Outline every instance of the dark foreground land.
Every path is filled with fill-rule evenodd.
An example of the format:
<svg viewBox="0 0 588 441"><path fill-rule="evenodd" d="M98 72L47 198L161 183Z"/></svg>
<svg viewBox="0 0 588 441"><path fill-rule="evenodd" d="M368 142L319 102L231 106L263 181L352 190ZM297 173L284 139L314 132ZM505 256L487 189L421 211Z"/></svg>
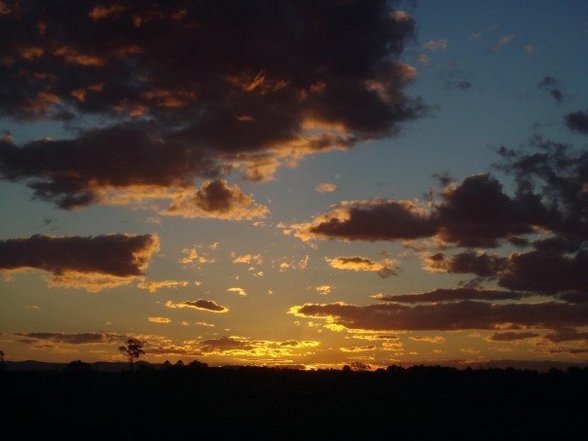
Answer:
<svg viewBox="0 0 588 441"><path fill-rule="evenodd" d="M75 366L60 372L25 372L5 371L0 374L0 397L2 404L0 438L34 440L57 439L216 439L264 439L337 440L341 439L434 440L442 439L461 440L535 440L539 439L572 440L588 439L588 367L542 373L510 369L464 370L435 367L391 368L374 372L316 371L311 372L262 368L206 368L201 366L169 367L165 369L138 369L133 372L94 372L87 366Z"/></svg>

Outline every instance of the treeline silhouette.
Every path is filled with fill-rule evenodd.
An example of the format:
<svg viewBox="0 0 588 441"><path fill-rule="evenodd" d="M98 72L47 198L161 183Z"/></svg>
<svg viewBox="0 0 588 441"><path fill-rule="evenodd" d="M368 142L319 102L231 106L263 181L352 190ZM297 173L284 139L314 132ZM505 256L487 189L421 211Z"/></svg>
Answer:
<svg viewBox="0 0 588 441"><path fill-rule="evenodd" d="M173 436L188 436L192 439L389 439L393 440L436 439L500 440L509 439L572 439L576 434L584 436L588 427L588 368L553 369L547 372L510 369L459 369L437 366L390 367L373 371L355 369L306 371L274 368L240 366L212 368L203 363L165 363L156 368L146 364L136 364L134 369L121 372L97 372L92 365L76 360L60 371L42 371L32 372L5 370L0 376L0 392L4 409L0 435L15 434L10 439L47 439L54 435L66 439L100 435L112 439L169 439Z"/></svg>

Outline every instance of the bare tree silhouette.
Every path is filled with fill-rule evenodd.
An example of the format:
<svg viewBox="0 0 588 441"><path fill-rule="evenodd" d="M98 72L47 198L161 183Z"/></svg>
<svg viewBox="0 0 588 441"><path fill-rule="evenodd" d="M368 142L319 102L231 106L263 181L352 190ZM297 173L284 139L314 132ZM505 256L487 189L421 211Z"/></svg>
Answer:
<svg viewBox="0 0 588 441"><path fill-rule="evenodd" d="M119 351L125 356L127 357L131 371L133 368L133 362L141 357L146 352L142 349L144 345L144 343L138 339L132 338L127 339L127 344L119 347Z"/></svg>

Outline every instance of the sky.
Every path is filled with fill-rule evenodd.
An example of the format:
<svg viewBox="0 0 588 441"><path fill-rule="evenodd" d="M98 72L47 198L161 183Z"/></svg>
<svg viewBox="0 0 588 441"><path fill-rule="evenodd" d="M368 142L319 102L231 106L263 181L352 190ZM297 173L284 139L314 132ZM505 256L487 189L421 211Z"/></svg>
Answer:
<svg viewBox="0 0 588 441"><path fill-rule="evenodd" d="M588 4L582 1L402 2L345 0L305 1L233 0L155 1L0 0L0 346L8 360L83 361L122 361L117 348L132 336L143 341L148 362L201 360L211 365L244 364L314 368L337 368L358 361L377 368L400 363L463 364L507 360L582 362L588 361L588 63Z"/></svg>

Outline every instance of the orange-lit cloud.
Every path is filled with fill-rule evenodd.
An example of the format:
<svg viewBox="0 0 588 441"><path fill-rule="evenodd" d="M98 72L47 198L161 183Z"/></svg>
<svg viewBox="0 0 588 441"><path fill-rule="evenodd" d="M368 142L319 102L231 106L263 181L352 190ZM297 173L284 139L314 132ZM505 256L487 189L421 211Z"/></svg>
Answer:
<svg viewBox="0 0 588 441"><path fill-rule="evenodd" d="M261 255L257 255L245 254L247 255L237 256L233 259L233 263L246 264L252 264L261 265L263 262L263 258Z"/></svg>
<svg viewBox="0 0 588 441"><path fill-rule="evenodd" d="M319 193L330 193L334 192L337 188L337 185L332 183L323 182L318 184L315 187L315 191Z"/></svg>
<svg viewBox="0 0 588 441"><path fill-rule="evenodd" d="M196 246L190 248L186 248L181 251L184 256L179 261L182 265L199 264L214 263L216 260L205 255L199 253Z"/></svg>
<svg viewBox="0 0 588 441"><path fill-rule="evenodd" d="M238 287L230 287L232 288L228 288L227 291L244 297L247 296L247 292L242 288Z"/></svg>
<svg viewBox="0 0 588 441"><path fill-rule="evenodd" d="M180 309L185 308L189 308L201 310L216 313L225 313L229 311L228 307L221 306L217 304L211 300L199 299L200 300L178 302L180 303L170 301L172 300L166 302L165 306L169 308Z"/></svg>
<svg viewBox="0 0 588 441"><path fill-rule="evenodd" d="M144 281L140 282L137 286L138 288L146 290L152 293L158 292L159 290L167 288L176 288L189 286L190 282L186 281L163 280L161 281Z"/></svg>
<svg viewBox="0 0 588 441"><path fill-rule="evenodd" d="M315 287L315 289L318 294L325 295L331 294L331 293L334 288L334 286L326 284L324 285L320 285Z"/></svg>
<svg viewBox="0 0 588 441"><path fill-rule="evenodd" d="M257 218L264 218L269 211L267 207L256 203L252 197L243 193L237 186L229 186L225 180L216 180L214 181L205 181L199 189L191 194L181 196L172 203L168 209L162 212L163 214L188 218L212 218L228 220L249 220Z"/></svg>
<svg viewBox="0 0 588 441"><path fill-rule="evenodd" d="M380 261L373 261L367 258L359 256L354 256L350 257L338 257L331 259L325 258L329 265L333 268L344 270L360 272L376 272L380 277L385 278L398 274L396 269L397 261L393 259L387 258Z"/></svg>
<svg viewBox="0 0 588 441"><path fill-rule="evenodd" d="M434 344L439 344L444 343L446 342L446 338L442 336L410 336L409 339L414 341L427 343Z"/></svg>
<svg viewBox="0 0 588 441"><path fill-rule="evenodd" d="M0 112L20 120L43 117L61 122L67 115L82 127L73 137L14 146L0 144L0 178L28 185L38 197L65 209L103 203L104 188L124 193L126 188L171 187L187 190L197 178L218 181L237 169L249 180L271 180L279 167L292 167L308 155L351 148L360 141L386 138L399 132L400 124L423 115L427 107L420 100L406 96L404 89L415 69L398 62L405 43L414 35L414 21L403 11L395 12L375 2L344 3L332 2L327 9L317 4L276 5L265 20L247 10L252 6L238 1L230 3L236 20L214 14L215 0L178 5L156 0L148 6L125 1L99 2L91 5L75 0L63 0L59 9L69 14L45 8L41 3L12 8L13 3L1 2L0 13L7 28L19 31L4 34L3 83L12 98L0 101ZM190 217L217 217L229 219L264 218L268 209L242 197L233 210L209 210L196 189L190 197L176 199L166 214ZM291 22L324 23L309 33L291 32ZM85 121L89 114L105 123L90 130ZM56 96L51 105L38 94L42 92ZM264 50L255 52L256 63L251 64L249 51L263 46ZM319 49L324 41L335 42L326 53ZM258 32L218 32L224 27ZM295 48L290 57L283 57L283 47ZM103 84L101 90L89 90L91 84ZM35 81L23 81L22 75L34 77ZM112 167L113 161L129 167ZM387 35L374 40L371 35Z"/></svg>
<svg viewBox="0 0 588 441"><path fill-rule="evenodd" d="M167 324L171 323L171 319L167 318L168 317L154 316L150 316L149 318L148 316L148 321L153 323L162 324Z"/></svg>

